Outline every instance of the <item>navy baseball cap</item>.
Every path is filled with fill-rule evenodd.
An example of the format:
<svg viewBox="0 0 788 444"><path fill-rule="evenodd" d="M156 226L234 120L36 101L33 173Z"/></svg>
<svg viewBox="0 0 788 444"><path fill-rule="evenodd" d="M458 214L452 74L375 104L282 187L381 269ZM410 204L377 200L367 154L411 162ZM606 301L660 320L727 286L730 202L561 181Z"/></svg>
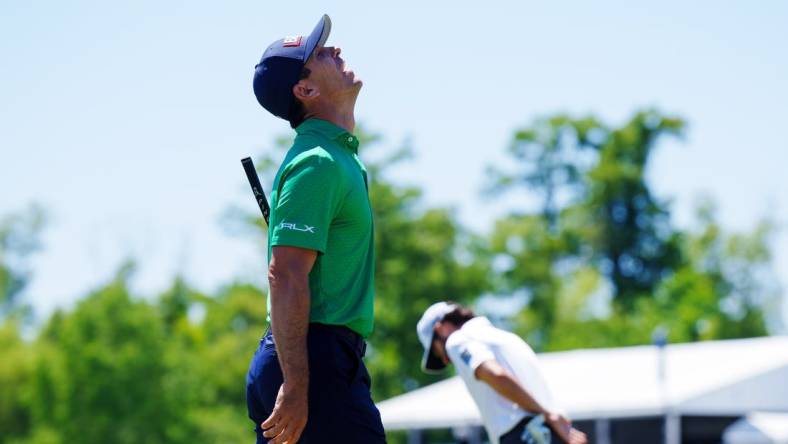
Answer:
<svg viewBox="0 0 788 444"><path fill-rule="evenodd" d="M289 115L295 99L292 91L293 87L300 79L302 69L316 47L324 45L329 35L331 28L331 21L328 15L324 15L308 36L292 36L277 40L265 50L260 61L255 67L253 82L254 93L259 103L267 110L276 116L288 120Z"/></svg>

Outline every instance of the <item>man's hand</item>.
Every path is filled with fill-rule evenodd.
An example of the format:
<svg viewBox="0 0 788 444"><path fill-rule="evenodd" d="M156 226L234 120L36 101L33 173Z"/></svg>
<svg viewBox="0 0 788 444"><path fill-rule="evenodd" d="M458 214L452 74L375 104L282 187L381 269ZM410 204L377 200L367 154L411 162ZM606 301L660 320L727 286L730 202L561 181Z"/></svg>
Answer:
<svg viewBox="0 0 788 444"><path fill-rule="evenodd" d="M514 402L523 409L534 414L543 414L546 422L560 437L566 444L587 444L587 438L584 433L572 427L568 418L561 414L545 410L517 380L511 373L494 360L487 360L478 366L474 374L476 378L488 384L499 394L509 400Z"/></svg>
<svg viewBox="0 0 788 444"><path fill-rule="evenodd" d="M283 384L280 388L278 394L272 414L260 425L264 430L263 436L270 439L269 444L295 444L301 436L307 422L308 414L308 403L307 390L303 388L294 388L290 389Z"/></svg>
<svg viewBox="0 0 788 444"><path fill-rule="evenodd" d="M566 444L587 444L587 438L584 433L572 427L571 422L567 417L559 413L545 413L545 419L547 423L552 429Z"/></svg>

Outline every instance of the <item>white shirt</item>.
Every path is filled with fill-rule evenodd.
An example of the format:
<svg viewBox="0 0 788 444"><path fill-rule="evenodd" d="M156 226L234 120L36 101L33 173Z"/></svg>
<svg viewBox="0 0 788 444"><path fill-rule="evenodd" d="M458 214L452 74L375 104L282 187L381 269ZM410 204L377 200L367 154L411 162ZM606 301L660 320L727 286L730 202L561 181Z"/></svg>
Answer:
<svg viewBox="0 0 788 444"><path fill-rule="evenodd" d="M474 317L449 336L446 343L446 351L458 374L462 379L480 411L487 432L493 444L498 444L500 436L511 430L525 415L531 415L516 404L500 395L489 385L475 378L475 370L485 361L494 360L514 375L520 384L541 405L548 410L555 409L555 402L539 367L536 355L528 344L514 334L494 327L486 317Z"/></svg>

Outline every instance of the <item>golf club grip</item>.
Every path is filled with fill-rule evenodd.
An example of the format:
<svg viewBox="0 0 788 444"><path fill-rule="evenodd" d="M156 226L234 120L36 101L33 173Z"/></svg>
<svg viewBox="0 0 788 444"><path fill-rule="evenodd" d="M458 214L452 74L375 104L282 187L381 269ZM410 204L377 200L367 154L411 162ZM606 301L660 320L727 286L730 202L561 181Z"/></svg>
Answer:
<svg viewBox="0 0 788 444"><path fill-rule="evenodd" d="M249 156L241 160L242 164L256 200L261 211L266 224L269 225L270 208L262 187L252 160Z"/></svg>

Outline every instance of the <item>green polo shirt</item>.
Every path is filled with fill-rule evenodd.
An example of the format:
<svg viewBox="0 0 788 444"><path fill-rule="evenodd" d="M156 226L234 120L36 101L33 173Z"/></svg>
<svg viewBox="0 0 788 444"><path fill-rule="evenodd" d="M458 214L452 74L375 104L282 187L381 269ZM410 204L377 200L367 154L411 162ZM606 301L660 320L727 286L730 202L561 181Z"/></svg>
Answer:
<svg viewBox="0 0 788 444"><path fill-rule="evenodd" d="M318 257L308 277L311 299L310 322L346 326L367 338L373 328L374 245L372 212L368 195L367 172L357 154L358 138L328 121L313 118L307 120L296 128L297 135L276 176L271 197L270 225L268 235L268 257L270 262L272 246L294 246L318 251ZM269 294L267 302L270 323L271 302Z"/></svg>

